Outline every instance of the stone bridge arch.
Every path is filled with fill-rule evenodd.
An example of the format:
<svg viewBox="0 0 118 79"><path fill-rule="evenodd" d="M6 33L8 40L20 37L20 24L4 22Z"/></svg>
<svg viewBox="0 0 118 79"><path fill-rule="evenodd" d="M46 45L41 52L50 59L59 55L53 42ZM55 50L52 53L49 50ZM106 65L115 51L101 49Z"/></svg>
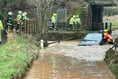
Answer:
<svg viewBox="0 0 118 79"><path fill-rule="evenodd" d="M103 13L104 7L111 6L116 6L118 2L117 0L85 0L88 4L88 14L87 25L91 30L96 31L102 29L103 23Z"/></svg>

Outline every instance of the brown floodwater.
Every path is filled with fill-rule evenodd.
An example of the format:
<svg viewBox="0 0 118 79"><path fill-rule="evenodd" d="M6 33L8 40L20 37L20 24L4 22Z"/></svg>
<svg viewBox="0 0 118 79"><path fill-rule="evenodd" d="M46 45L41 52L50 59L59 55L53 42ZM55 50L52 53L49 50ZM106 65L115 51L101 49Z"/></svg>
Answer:
<svg viewBox="0 0 118 79"><path fill-rule="evenodd" d="M27 72L25 77L23 78L26 79L115 79L114 77L108 68L108 67L104 61L105 55L107 53L105 53L110 47L110 45L96 46L80 46L82 47L77 46L79 41L64 41L57 44L51 44L48 48L44 49L40 55L39 59L36 61L34 61L32 66L30 70L30 71ZM113 31L112 35L114 39L117 36L118 30L114 31Z"/></svg>
<svg viewBox="0 0 118 79"><path fill-rule="evenodd" d="M32 66L30 70L30 71L27 72L25 77L23 78L26 79L114 79L114 77L110 72L107 66L104 61L87 61L81 60L81 61L77 59L61 55L53 54L42 54L37 61L34 61Z"/></svg>

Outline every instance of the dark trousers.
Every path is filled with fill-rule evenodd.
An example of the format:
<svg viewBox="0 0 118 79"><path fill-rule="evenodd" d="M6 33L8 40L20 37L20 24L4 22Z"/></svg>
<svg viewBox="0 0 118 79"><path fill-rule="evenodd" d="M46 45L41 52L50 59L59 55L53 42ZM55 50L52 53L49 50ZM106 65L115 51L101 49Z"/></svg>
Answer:
<svg viewBox="0 0 118 79"><path fill-rule="evenodd" d="M75 25L79 28L80 27L80 23L78 23Z"/></svg>
<svg viewBox="0 0 118 79"><path fill-rule="evenodd" d="M69 23L68 28L72 29L74 27L72 26L74 25L70 24Z"/></svg>
<svg viewBox="0 0 118 79"><path fill-rule="evenodd" d="M49 29L52 30L54 30L55 26L55 22L54 24L53 22Z"/></svg>
<svg viewBox="0 0 118 79"><path fill-rule="evenodd" d="M20 29L20 24L17 24L16 29L15 27L16 30Z"/></svg>

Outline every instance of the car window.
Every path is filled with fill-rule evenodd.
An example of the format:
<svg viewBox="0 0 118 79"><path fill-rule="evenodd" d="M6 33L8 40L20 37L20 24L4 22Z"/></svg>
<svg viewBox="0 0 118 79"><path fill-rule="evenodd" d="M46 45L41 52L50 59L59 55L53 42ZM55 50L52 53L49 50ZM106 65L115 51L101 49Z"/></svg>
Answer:
<svg viewBox="0 0 118 79"><path fill-rule="evenodd" d="M85 40L94 40L92 41L96 40L97 41L102 39L102 34L96 33L90 33L92 34L87 34L84 39Z"/></svg>

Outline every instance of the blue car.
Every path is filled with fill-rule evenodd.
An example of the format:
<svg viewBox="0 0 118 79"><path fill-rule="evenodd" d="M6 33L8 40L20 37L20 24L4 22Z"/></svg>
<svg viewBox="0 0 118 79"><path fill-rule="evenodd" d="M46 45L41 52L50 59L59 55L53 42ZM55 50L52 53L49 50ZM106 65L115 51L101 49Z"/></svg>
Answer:
<svg viewBox="0 0 118 79"><path fill-rule="evenodd" d="M79 46L88 46L95 45L99 45L102 40L102 33L90 33L88 34L80 41Z"/></svg>

